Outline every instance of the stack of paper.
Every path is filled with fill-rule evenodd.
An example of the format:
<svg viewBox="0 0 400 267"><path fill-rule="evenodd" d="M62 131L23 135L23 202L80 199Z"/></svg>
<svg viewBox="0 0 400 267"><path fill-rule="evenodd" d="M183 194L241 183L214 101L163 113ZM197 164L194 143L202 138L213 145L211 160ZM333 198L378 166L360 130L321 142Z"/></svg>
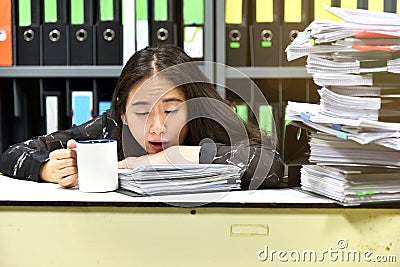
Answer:
<svg viewBox="0 0 400 267"><path fill-rule="evenodd" d="M400 170L385 167L365 166L331 166L305 165L301 170L302 189L330 197L345 204L354 204L390 201L396 201L400 200Z"/></svg>
<svg viewBox="0 0 400 267"><path fill-rule="evenodd" d="M400 58L400 31L399 16L395 14L382 12L377 12L366 10L358 10L330 7L326 7L329 11L343 19L345 22L323 21L313 21L303 32L299 33L294 41L286 49L288 61L304 56L308 56L307 66L309 73L316 74L315 79L316 84L323 86L346 84L351 85L372 85L374 81L372 73L387 72L400 73L400 67L397 59ZM330 75L325 79L319 75L325 73ZM345 79L341 78L343 73L348 74Z"/></svg>
<svg viewBox="0 0 400 267"><path fill-rule="evenodd" d="M322 133L317 132L310 134L310 162L327 165L344 164L380 165L381 166L395 166L400 167L400 162L398 159L400 156L400 151L375 144L365 144L363 145L353 141Z"/></svg>
<svg viewBox="0 0 400 267"><path fill-rule="evenodd" d="M120 188L137 193L141 195L162 195L205 192L224 191L228 191L236 189L240 189L240 180L242 169L234 165L216 164L177 164L173 165L161 164L159 165L147 165L132 169L119 169L119 176Z"/></svg>
<svg viewBox="0 0 400 267"><path fill-rule="evenodd" d="M310 153L309 161L320 166L303 166L301 174L301 184L303 189L328 196L347 203L356 203L387 200L400 200L400 164L398 160L400 156L400 74L400 37L400 17L395 14L365 10L357 10L327 7L329 11L341 18L345 22L314 21L286 48L288 60L307 55L307 71L313 75L314 82L321 87L318 91L321 103L315 104L288 102L286 118L311 131L309 138ZM380 166L380 170L390 175L391 179L372 180L364 176L365 170L355 182L353 176L343 178L338 170L327 173L327 167L339 165L349 171L359 171L361 167L370 170L375 166Z"/></svg>

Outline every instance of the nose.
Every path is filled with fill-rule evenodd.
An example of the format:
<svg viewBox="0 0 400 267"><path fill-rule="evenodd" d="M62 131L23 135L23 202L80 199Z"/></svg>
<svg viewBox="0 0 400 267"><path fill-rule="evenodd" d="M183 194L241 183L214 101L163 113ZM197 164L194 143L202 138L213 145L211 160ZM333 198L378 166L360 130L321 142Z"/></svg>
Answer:
<svg viewBox="0 0 400 267"><path fill-rule="evenodd" d="M156 113L158 112L155 112L149 116L147 122L148 127L149 125L149 131L150 133L160 135L165 133L166 131L165 122L165 118L163 117Z"/></svg>

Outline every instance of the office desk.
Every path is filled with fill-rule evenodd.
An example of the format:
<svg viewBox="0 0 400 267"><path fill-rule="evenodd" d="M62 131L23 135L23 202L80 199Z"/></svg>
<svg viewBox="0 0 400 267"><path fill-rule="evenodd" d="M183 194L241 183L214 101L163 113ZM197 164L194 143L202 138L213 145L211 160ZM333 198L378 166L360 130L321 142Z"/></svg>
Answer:
<svg viewBox="0 0 400 267"><path fill-rule="evenodd" d="M0 266L151 266L400 266L400 213L395 204L352 207L343 207L329 200L312 196L290 189L286 189L230 192L226 194L197 194L164 198L131 197L117 193L82 193L73 189L61 189L58 185L27 182L0 176Z"/></svg>

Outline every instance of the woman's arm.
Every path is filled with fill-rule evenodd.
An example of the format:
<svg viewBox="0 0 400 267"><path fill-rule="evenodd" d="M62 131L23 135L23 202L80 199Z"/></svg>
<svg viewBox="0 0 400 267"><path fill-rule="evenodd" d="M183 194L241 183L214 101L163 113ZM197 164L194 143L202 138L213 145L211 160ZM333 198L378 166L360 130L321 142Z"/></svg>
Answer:
<svg viewBox="0 0 400 267"><path fill-rule="evenodd" d="M129 157L123 160L118 163L118 168L135 168L143 165L154 164L194 164L199 163L199 156L200 146L173 146L166 149L160 152L153 154L148 154L143 156L137 157Z"/></svg>
<svg viewBox="0 0 400 267"><path fill-rule="evenodd" d="M35 137L24 142L18 143L11 146L4 152L0 159L0 172L8 176L23 179L35 181L40 181L42 180L39 174L46 170L41 169L42 165L50 160L49 155L51 152L59 150L67 149L67 142L71 139L80 140L110 138L110 131L116 126L110 123L110 119L106 112L100 116L86 123L79 126L74 126L67 130L58 131L52 134ZM50 179L45 179L47 181L53 181Z"/></svg>
<svg viewBox="0 0 400 267"><path fill-rule="evenodd" d="M278 186L282 181L284 170L283 162L281 160L279 153L267 146L260 144L247 144L229 145L210 143L205 143L201 145L199 163L231 164L238 166L244 170L241 180L241 188L244 189L270 188Z"/></svg>

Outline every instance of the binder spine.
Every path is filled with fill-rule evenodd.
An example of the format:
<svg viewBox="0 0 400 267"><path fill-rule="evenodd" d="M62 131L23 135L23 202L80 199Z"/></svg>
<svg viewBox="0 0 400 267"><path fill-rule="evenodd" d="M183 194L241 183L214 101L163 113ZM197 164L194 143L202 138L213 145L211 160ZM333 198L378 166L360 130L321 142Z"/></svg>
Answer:
<svg viewBox="0 0 400 267"><path fill-rule="evenodd" d="M225 34L226 44L226 64L233 66L248 66L250 63L249 36L249 29L248 24L249 10L248 12L249 4L249 0L241 0L241 6L236 6L236 1L226 1L226 12L225 16L226 28ZM240 21L236 20L240 17Z"/></svg>
<svg viewBox="0 0 400 267"><path fill-rule="evenodd" d="M178 36L178 32L182 32L182 14L178 15L177 9L182 10L182 0L169 0L165 1L155 0L149 0L149 9L150 31L151 36L150 39L150 44L154 46L168 44L183 46L183 38ZM178 17L179 21L179 28L178 25Z"/></svg>
<svg viewBox="0 0 400 267"><path fill-rule="evenodd" d="M103 18L104 9L102 9L101 4L106 2L101 1L97 8L97 30L96 34L97 48L97 65L122 65L122 38L121 13L120 0L111 0L112 4L113 12L112 18Z"/></svg>
<svg viewBox="0 0 400 267"><path fill-rule="evenodd" d="M0 9L2 13L0 17L0 66L13 66L13 32L12 27L13 29L12 12L12 4L11 0L0 1Z"/></svg>
<svg viewBox="0 0 400 267"><path fill-rule="evenodd" d="M277 66L281 65L282 50L280 42L280 1L276 0L263 1L259 0L251 0L251 17L252 19L250 27L250 34L249 38L250 42L250 50L251 66Z"/></svg>
<svg viewBox="0 0 400 267"><path fill-rule="evenodd" d="M67 0L58 0L54 1L48 0L43 0L42 4L44 9L42 28L42 39L43 49L42 53L43 57L43 65L68 65L69 57L69 51L68 47L69 41L69 34L67 22ZM54 7L57 10L54 13Z"/></svg>
<svg viewBox="0 0 400 267"><path fill-rule="evenodd" d="M93 50L95 49L94 44L94 31L93 27L94 15L94 4L93 0L83 0L75 1L71 0L71 8L70 12L71 16L70 25L70 65L93 65L94 63Z"/></svg>

